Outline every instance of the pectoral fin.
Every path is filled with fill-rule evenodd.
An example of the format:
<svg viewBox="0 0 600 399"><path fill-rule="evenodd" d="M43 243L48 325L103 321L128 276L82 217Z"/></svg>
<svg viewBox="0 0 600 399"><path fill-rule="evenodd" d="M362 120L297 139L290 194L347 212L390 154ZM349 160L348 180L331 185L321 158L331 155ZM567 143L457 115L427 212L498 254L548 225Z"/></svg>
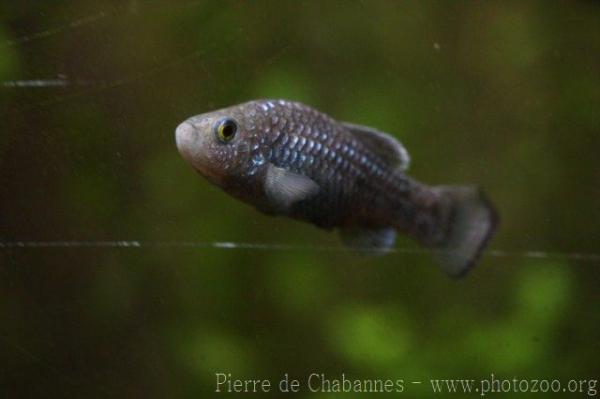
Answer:
<svg viewBox="0 0 600 399"><path fill-rule="evenodd" d="M283 168L277 167L273 165L269 165L267 172L265 183L265 191L274 209L281 211L287 211L293 204L316 195L319 191L319 187L315 181L306 176L295 173Z"/></svg>
<svg viewBox="0 0 600 399"><path fill-rule="evenodd" d="M362 251L376 255L382 255L390 251L394 244L396 237L396 233L393 228L371 229L351 228L353 229L348 229L340 230L340 236L343 242L347 247Z"/></svg>

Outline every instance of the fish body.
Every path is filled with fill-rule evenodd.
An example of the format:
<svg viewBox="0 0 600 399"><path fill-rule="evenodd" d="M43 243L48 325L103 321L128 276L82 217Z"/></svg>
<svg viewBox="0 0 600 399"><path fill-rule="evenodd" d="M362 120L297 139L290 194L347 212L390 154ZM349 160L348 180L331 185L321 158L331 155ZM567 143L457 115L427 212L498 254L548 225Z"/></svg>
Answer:
<svg viewBox="0 0 600 399"><path fill-rule="evenodd" d="M269 215L282 215L308 222L325 229L338 229L343 241L350 246L384 252L394 245L396 232L406 233L433 251L445 271L452 276L461 276L472 267L494 232L497 222L496 212L480 190L470 187L430 187L411 178L406 173L410 163L408 152L395 138L371 128L338 121L304 104L283 100L258 100L191 117L176 128L176 142L179 151L195 170L228 193Z"/></svg>

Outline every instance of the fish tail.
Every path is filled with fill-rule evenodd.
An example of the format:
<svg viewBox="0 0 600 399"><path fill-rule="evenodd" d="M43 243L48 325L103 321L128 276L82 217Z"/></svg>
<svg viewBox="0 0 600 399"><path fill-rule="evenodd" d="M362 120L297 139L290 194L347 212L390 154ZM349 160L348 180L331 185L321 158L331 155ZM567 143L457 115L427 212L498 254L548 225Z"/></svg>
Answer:
<svg viewBox="0 0 600 399"><path fill-rule="evenodd" d="M452 277L460 277L465 275L476 263L496 230L498 223L498 216L493 206L484 193L478 187L458 186L439 186L432 189L438 199L437 203L439 207L444 208L437 211L438 216L439 230L444 233L436 240L425 244L433 249L434 255L440 264L442 270Z"/></svg>

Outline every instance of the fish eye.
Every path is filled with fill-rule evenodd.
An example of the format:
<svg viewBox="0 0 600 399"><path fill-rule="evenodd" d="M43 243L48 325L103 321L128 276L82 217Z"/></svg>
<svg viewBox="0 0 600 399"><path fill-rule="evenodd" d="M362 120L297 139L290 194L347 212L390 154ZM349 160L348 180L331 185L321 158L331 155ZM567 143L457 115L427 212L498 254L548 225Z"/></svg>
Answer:
<svg viewBox="0 0 600 399"><path fill-rule="evenodd" d="M236 121L230 118L226 118L219 121L215 126L215 134L219 140L226 143L230 141L234 138L237 133L238 129L238 125Z"/></svg>

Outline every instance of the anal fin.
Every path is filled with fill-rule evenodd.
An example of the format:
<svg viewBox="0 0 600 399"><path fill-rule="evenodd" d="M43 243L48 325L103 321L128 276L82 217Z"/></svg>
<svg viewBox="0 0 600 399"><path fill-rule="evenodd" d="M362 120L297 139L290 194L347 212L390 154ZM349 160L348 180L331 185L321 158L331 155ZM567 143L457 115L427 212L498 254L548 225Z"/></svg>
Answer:
<svg viewBox="0 0 600 399"><path fill-rule="evenodd" d="M340 230L340 236L345 246L354 249L375 255L383 255L390 251L395 244L396 234L395 229L391 228L370 229L364 228L350 228Z"/></svg>

